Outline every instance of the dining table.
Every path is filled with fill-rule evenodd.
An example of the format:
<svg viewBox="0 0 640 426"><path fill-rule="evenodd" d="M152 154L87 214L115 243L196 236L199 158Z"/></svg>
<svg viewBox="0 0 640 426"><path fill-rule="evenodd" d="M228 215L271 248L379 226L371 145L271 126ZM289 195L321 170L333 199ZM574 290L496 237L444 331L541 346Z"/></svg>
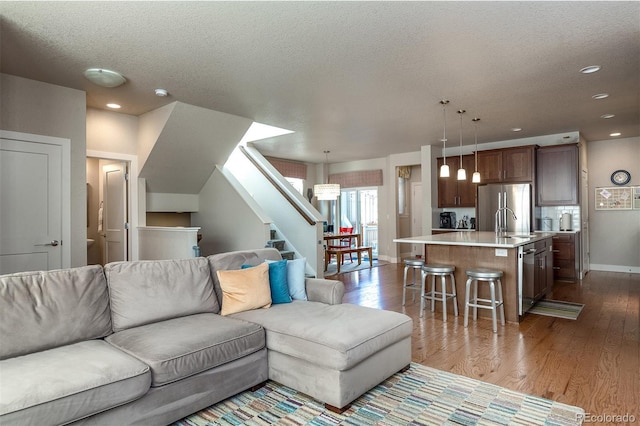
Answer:
<svg viewBox="0 0 640 426"><path fill-rule="evenodd" d="M345 238L354 238L356 245L355 243L356 248L361 246L361 234L352 232L353 233L324 233L323 238L324 240L328 242L334 240L339 240Z"/></svg>

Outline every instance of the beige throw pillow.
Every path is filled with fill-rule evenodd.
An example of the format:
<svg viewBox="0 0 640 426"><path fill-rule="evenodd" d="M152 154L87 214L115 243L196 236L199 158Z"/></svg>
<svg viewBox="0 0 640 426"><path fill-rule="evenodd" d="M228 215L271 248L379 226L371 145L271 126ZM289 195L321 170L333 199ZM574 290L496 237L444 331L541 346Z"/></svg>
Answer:
<svg viewBox="0 0 640 426"><path fill-rule="evenodd" d="M259 308L266 308L270 307L272 302L271 298L269 280L269 267L267 263L263 263L257 266L245 269L237 270L221 270L217 271L218 277L223 294L221 313L223 316Z"/></svg>

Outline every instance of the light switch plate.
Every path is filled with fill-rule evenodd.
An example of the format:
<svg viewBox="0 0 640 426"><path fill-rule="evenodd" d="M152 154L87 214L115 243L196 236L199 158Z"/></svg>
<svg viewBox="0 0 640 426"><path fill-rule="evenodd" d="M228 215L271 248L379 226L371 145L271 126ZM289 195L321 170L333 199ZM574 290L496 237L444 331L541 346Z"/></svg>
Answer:
<svg viewBox="0 0 640 426"><path fill-rule="evenodd" d="M508 256L508 252L507 249L495 249L495 256L498 257L506 257Z"/></svg>

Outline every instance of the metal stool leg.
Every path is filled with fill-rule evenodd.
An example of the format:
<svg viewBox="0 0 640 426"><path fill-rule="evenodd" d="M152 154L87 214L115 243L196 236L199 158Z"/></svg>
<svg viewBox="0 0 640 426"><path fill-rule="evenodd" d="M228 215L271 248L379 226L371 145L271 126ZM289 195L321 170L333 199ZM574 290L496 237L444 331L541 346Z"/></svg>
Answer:
<svg viewBox="0 0 640 426"><path fill-rule="evenodd" d="M403 289L402 306L405 306L406 298L407 279L408 271L409 266L405 266L404 269Z"/></svg>
<svg viewBox="0 0 640 426"><path fill-rule="evenodd" d="M465 302L464 323L464 325L465 329L468 325L469 306L470 300L470 287L472 279L470 278L466 281Z"/></svg>
<svg viewBox="0 0 640 426"><path fill-rule="evenodd" d="M452 298L454 306L454 313L456 317L459 315L457 301L457 295L456 288L455 277L453 273L451 273L450 276L451 277L452 293L453 297Z"/></svg>
<svg viewBox="0 0 640 426"><path fill-rule="evenodd" d="M446 282L446 277L445 275L441 275L441 289L443 316L443 321L447 321L447 309Z"/></svg>
<svg viewBox="0 0 640 426"><path fill-rule="evenodd" d="M499 279L497 280L498 288L498 295L500 303L500 307L501 323L502 325L506 325L505 324L504 301L503 298L501 280Z"/></svg>
<svg viewBox="0 0 640 426"><path fill-rule="evenodd" d="M491 280L493 281L489 281L490 288L491 306L492 316L493 332L496 333L497 331L496 307L495 281Z"/></svg>
<svg viewBox="0 0 640 426"><path fill-rule="evenodd" d="M427 274L423 271L421 269L421 291L420 296L421 304L420 317L423 317L424 313L424 309L426 285L426 276Z"/></svg>
<svg viewBox="0 0 640 426"><path fill-rule="evenodd" d="M474 303L473 310L473 317L474 321L477 321L477 315L478 309L476 305L478 304L478 280L474 279L473 282L473 293L474 291L473 298L473 305Z"/></svg>

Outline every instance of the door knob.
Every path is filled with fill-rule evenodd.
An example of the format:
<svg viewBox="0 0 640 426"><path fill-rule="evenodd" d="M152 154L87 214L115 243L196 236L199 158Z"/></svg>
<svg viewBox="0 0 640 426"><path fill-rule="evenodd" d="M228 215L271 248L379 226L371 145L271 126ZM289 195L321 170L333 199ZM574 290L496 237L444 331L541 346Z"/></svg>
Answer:
<svg viewBox="0 0 640 426"><path fill-rule="evenodd" d="M59 241L58 240L54 240L48 243L42 244L37 244L34 246L54 246L54 247L59 245Z"/></svg>

